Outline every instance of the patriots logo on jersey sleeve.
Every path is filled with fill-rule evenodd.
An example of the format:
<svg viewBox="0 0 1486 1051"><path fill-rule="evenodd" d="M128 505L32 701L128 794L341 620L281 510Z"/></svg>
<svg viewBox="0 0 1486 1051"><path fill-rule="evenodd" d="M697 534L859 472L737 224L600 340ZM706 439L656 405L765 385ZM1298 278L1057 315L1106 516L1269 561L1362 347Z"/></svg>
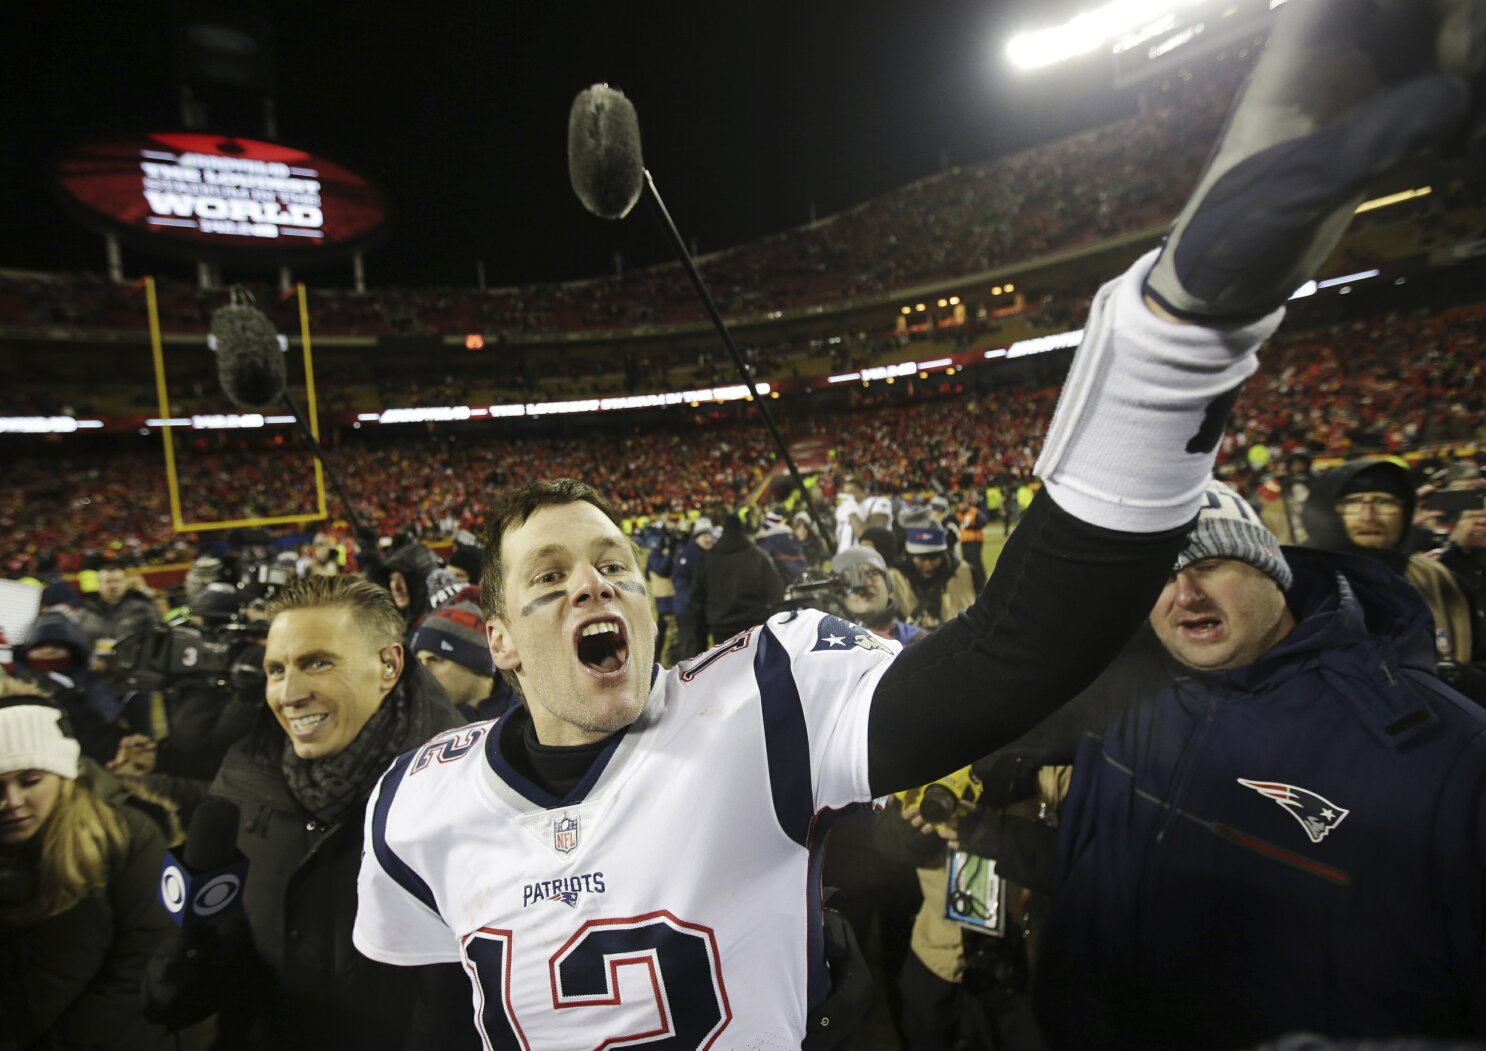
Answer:
<svg viewBox="0 0 1486 1051"><path fill-rule="evenodd" d="M854 649L877 649L889 653L895 652L884 641L865 628L832 615L826 615L821 618L817 626L818 639L811 652L827 650L848 651Z"/></svg>
<svg viewBox="0 0 1486 1051"><path fill-rule="evenodd" d="M1330 831L1334 830L1351 811L1336 805L1318 794L1299 787L1281 783L1263 782L1239 778L1238 783L1252 789L1277 803L1290 813L1306 831L1312 843L1320 843Z"/></svg>

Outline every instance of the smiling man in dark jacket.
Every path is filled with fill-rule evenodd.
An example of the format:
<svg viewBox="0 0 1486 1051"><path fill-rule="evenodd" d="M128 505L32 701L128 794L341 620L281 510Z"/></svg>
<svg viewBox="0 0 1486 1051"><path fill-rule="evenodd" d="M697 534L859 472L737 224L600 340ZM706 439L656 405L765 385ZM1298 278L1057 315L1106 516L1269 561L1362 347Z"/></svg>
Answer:
<svg viewBox="0 0 1486 1051"><path fill-rule="evenodd" d="M243 983L241 1002L224 1015L232 1046L397 1048L458 1046L475 1036L467 1021L468 986L456 967L397 968L365 959L350 944L366 801L379 776L398 755L464 723L429 672L406 656L400 642L404 619L385 589L346 577L309 577L292 584L273 601L264 663L267 674L267 708L256 731L231 749L210 792L240 808L238 847L251 863L243 907L258 961L257 978ZM439 1012L445 992L454 998L454 1012L425 1031L421 1019Z"/></svg>
<svg viewBox="0 0 1486 1051"><path fill-rule="evenodd" d="M1038 1016L1053 1047L1233 1049L1300 1029L1334 1036L1483 1035L1483 888L1486 884L1486 715L1435 677L1429 612L1415 590L1377 561L1280 546L1240 497L1218 483L1151 617L1152 634L1131 649L1086 693L1125 693L1129 709L1101 735L1084 738L1061 817L1058 890L1042 944L1036 988Z"/></svg>

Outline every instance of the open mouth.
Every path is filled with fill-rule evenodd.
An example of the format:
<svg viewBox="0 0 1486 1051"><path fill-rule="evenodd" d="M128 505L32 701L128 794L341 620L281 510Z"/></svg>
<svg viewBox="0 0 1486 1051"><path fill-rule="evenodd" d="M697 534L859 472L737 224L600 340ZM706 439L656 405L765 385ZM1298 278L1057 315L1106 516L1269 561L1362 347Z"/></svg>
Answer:
<svg viewBox="0 0 1486 1051"><path fill-rule="evenodd" d="M581 663L592 672L599 674L611 674L622 670L628 664L629 650L623 624L618 620L602 620L588 623L579 628L576 643L577 656Z"/></svg>
<svg viewBox="0 0 1486 1051"><path fill-rule="evenodd" d="M1189 636L1201 639L1212 637L1221 631L1222 623L1218 618L1210 617L1198 617L1181 620L1180 624L1181 630Z"/></svg>

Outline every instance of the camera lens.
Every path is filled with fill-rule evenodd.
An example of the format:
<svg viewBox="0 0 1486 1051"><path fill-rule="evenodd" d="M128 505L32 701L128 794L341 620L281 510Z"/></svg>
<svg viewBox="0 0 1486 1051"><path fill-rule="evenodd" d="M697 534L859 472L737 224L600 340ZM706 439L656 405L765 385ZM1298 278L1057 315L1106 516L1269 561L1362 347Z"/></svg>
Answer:
<svg viewBox="0 0 1486 1051"><path fill-rule="evenodd" d="M950 788L940 783L935 783L925 787L920 805L920 812L924 820L932 824L944 823L952 818L958 809L958 798Z"/></svg>

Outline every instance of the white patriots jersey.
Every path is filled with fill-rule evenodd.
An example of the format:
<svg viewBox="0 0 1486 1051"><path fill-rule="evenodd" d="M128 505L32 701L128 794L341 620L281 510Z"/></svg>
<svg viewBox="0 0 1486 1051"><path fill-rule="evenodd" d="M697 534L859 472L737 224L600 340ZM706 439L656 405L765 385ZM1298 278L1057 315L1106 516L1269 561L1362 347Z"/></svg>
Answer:
<svg viewBox="0 0 1486 1051"><path fill-rule="evenodd" d="M478 723L443 734L398 760L383 778L369 806L353 943L367 957L399 966L458 961L472 980L474 1014L488 1048L552 1051L618 1046L796 1050L805 1034L808 1011L828 993L819 909L819 857L829 810L868 800L867 723L872 693L900 647L840 618L805 610L782 615L658 676L639 720L614 738L566 800L556 800L513 769L496 746L497 722Z"/></svg>

